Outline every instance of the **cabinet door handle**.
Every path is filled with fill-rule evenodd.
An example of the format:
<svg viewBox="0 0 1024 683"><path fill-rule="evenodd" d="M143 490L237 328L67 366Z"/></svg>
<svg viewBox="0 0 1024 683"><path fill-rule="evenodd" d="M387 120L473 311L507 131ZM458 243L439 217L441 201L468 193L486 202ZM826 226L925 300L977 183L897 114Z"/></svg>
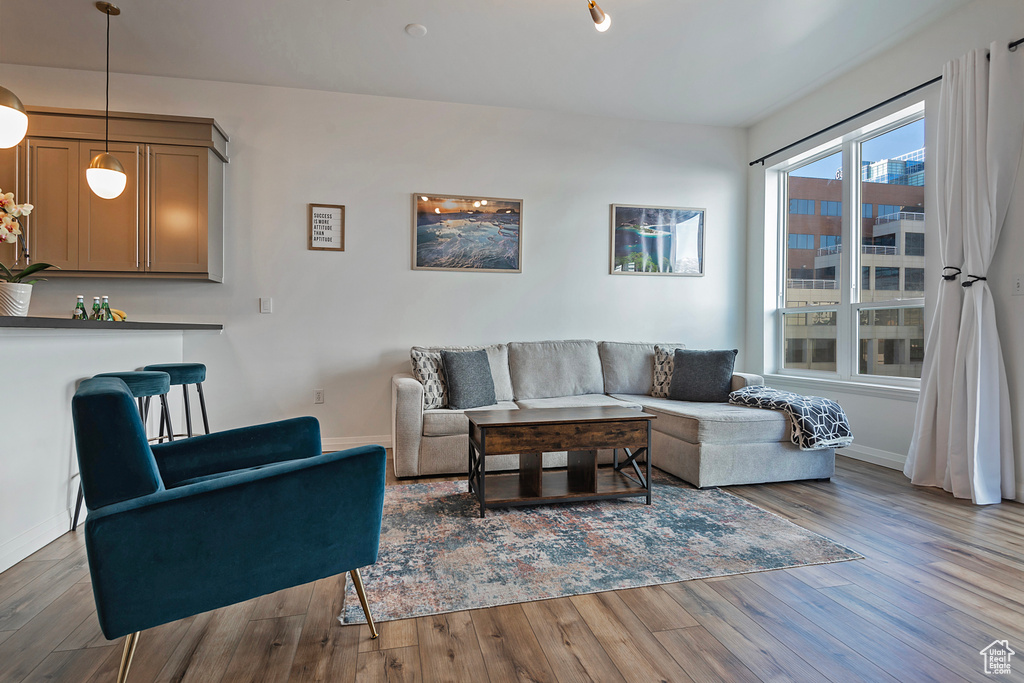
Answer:
<svg viewBox="0 0 1024 683"><path fill-rule="evenodd" d="M15 167L15 201L17 202L23 198L20 192L20 150L21 146L20 144L15 147L16 160ZM20 258L19 249L19 245L16 241L15 246L15 265L18 265ZM24 220L26 226L25 230L27 234L27 217Z"/></svg>
<svg viewBox="0 0 1024 683"><path fill-rule="evenodd" d="M140 169L139 156L139 147L136 146L135 164L136 178L135 213L135 222L136 224L135 237L136 267L137 271L140 267L140 260L139 227L139 218L138 214L139 208L139 193L141 189L139 182L139 173Z"/></svg>
<svg viewBox="0 0 1024 683"><path fill-rule="evenodd" d="M145 209L146 213L146 236L147 258L146 268L149 270L151 266L152 239L151 234L151 197L152 187L150 157L151 153L151 149L147 145L146 152L146 180L147 184L146 201Z"/></svg>
<svg viewBox="0 0 1024 683"><path fill-rule="evenodd" d="M31 193L32 189L31 176L31 140L26 138L26 202L31 203ZM25 221L24 241L25 261L26 266L30 265L29 247L30 225L31 219L26 216ZM21 256L16 257L16 266Z"/></svg>

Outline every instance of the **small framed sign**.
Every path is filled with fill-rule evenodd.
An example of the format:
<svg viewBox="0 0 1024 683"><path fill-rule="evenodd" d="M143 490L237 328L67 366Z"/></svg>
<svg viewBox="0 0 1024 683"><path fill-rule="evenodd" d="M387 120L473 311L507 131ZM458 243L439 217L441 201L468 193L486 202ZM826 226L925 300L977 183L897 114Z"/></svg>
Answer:
<svg viewBox="0 0 1024 683"><path fill-rule="evenodd" d="M345 213L345 205L315 204L309 204L308 250L327 250L344 251Z"/></svg>

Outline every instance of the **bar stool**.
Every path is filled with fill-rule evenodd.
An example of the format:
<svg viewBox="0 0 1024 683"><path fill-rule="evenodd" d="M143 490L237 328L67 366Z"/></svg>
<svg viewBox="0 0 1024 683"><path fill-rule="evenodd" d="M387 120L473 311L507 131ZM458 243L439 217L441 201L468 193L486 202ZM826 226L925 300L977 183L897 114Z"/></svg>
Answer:
<svg viewBox="0 0 1024 683"><path fill-rule="evenodd" d="M170 440L174 441L167 398L171 384L169 373L156 371L132 371L128 372L120 372L102 373L95 376L117 378L124 381L133 397L137 398L139 413L145 426L149 413L150 401L153 396L159 396L161 403L160 432L162 441L163 428L166 423ZM80 481L71 528L72 532L77 526L83 499L83 489Z"/></svg>
<svg viewBox="0 0 1024 683"><path fill-rule="evenodd" d="M198 394L205 433L209 434L210 430L203 388L203 383L206 377L206 366L201 363L168 363L148 365L144 367L144 371L155 371L167 373L170 378L170 384L174 386L181 385L183 390L187 436L192 438L193 432L188 385L195 385ZM161 425L161 435L163 434Z"/></svg>

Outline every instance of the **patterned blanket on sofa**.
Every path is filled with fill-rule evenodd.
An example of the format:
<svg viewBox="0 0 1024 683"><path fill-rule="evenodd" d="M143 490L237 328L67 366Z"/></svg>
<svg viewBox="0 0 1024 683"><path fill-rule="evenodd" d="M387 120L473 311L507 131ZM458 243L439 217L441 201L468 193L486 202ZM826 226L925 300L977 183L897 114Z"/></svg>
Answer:
<svg viewBox="0 0 1024 683"><path fill-rule="evenodd" d="M844 411L838 403L826 398L802 395L770 388L765 386L748 386L732 392L729 396L729 404L783 411L791 417L792 428L791 441L802 450L812 450L824 448L838 448L849 446L853 441L852 431Z"/></svg>

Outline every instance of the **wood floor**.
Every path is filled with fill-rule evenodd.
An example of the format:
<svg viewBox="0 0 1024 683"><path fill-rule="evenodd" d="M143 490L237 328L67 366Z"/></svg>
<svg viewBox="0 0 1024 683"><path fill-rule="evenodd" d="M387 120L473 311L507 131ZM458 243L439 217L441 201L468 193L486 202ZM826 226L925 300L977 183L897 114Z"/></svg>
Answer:
<svg viewBox="0 0 1024 683"><path fill-rule="evenodd" d="M370 640L365 626L340 626L336 619L344 592L344 577L334 577L143 632L131 671L130 681L448 681L460 683L519 681L902 681L992 680L982 673L981 649L998 638L1020 653L1012 661L1015 673L997 680L1024 680L1024 506L1012 503L980 508L954 500L942 492L912 488L898 472L841 458L833 481L730 488L731 492L861 552L865 560L542 601L380 624L380 639ZM122 643L106 641L98 631L81 533L69 533L0 575L0 681L114 681Z"/></svg>

